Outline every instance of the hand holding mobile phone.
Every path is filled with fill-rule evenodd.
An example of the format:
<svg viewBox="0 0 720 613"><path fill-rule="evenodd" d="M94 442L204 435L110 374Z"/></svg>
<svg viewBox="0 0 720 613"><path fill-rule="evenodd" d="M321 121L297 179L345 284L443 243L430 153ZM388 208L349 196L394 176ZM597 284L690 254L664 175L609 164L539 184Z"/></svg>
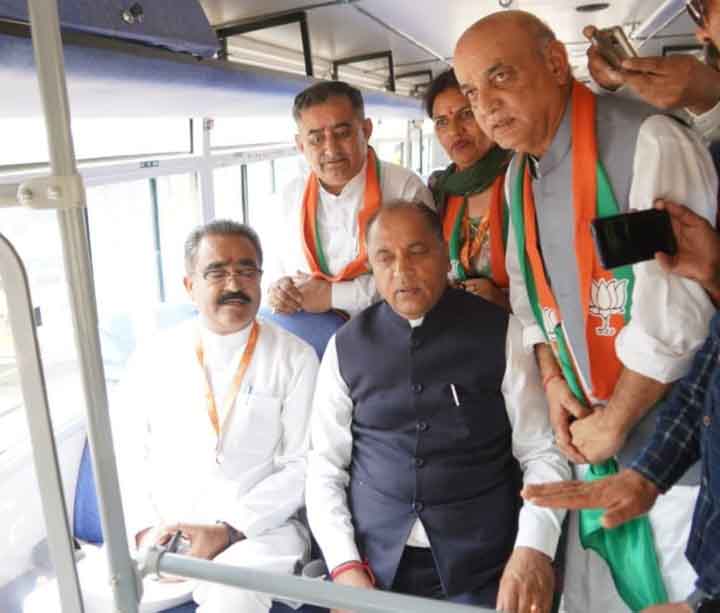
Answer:
<svg viewBox="0 0 720 613"><path fill-rule="evenodd" d="M656 252L662 252L674 256L678 250L669 215L665 210L650 209L594 219L591 223L591 230L599 258L604 268L609 269L653 259Z"/></svg>
<svg viewBox="0 0 720 613"><path fill-rule="evenodd" d="M596 47L604 59L614 68L618 70L621 69L622 60L638 56L620 25L609 28L595 30L593 37L593 43Z"/></svg>

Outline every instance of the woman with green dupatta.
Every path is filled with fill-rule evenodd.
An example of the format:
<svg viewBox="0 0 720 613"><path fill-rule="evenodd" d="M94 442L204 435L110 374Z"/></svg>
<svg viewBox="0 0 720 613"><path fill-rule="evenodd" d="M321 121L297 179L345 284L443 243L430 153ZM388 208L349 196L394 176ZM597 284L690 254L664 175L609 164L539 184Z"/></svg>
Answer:
<svg viewBox="0 0 720 613"><path fill-rule="evenodd" d="M509 309L507 293L508 279L504 264L508 214L504 196L504 175L511 153L500 148L483 133L475 121L468 101L461 91L453 71L449 69L436 77L430 85L425 96L425 107L429 117L433 120L437 139L452 162L445 170L432 175L429 186L433 193L438 211L443 221L443 231L448 246L451 263L450 279L453 285L464 289Z"/></svg>

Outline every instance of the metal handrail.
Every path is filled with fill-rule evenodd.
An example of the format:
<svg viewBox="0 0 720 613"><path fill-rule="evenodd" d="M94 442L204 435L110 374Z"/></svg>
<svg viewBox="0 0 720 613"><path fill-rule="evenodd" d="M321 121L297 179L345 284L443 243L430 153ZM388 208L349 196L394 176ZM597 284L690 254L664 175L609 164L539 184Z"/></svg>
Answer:
<svg viewBox="0 0 720 613"><path fill-rule="evenodd" d="M451 603L440 600L411 596L380 590L370 590L350 587L320 580L284 575L213 562L164 552L164 548L152 548L141 566L143 574L162 573L208 581L264 593L292 601L364 613L451 613L488 612L492 609Z"/></svg>
<svg viewBox="0 0 720 613"><path fill-rule="evenodd" d="M73 543L66 511L66 506L53 431L48 405L45 380L34 321L32 303L25 268L18 254L9 241L0 233L0 275L6 294L8 313L19 371L22 391L31 440L35 467L47 530L47 536L51 557L58 576L60 596L64 611L82 613L83 607L73 551Z"/></svg>

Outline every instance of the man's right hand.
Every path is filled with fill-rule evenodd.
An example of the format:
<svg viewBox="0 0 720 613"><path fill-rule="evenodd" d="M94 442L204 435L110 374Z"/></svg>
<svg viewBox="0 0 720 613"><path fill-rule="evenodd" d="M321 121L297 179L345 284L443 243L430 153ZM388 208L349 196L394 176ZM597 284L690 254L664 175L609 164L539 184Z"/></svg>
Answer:
<svg viewBox="0 0 720 613"><path fill-rule="evenodd" d="M561 375L550 379L546 386L546 395L549 408L549 417L555 436L556 445L567 458L575 463L582 464L587 463L587 460L573 444L570 429L571 422L576 419L581 419L589 415L591 411L578 401Z"/></svg>
<svg viewBox="0 0 720 613"><path fill-rule="evenodd" d="M302 309L302 295L296 286L292 278L288 276L281 278L270 286L268 290L268 302L273 311L278 313L291 314L298 312Z"/></svg>
<svg viewBox="0 0 720 613"><path fill-rule="evenodd" d="M624 85L633 90L638 97L657 108L665 110L686 108L696 114L701 114L713 108L720 99L720 73L692 55L677 55L662 57L642 57L625 59L622 63L622 70L613 69L592 43L587 52L589 70L592 77L601 87L613 91ZM596 29L592 26L586 26L582 33L591 41Z"/></svg>
<svg viewBox="0 0 720 613"><path fill-rule="evenodd" d="M569 481L530 485L525 486L521 493L524 499L538 506L545 507L569 509L582 509L597 508L606 509L600 521L605 528L613 528L649 511L661 492L654 484L632 469L624 469L619 473L594 482Z"/></svg>
<svg viewBox="0 0 720 613"><path fill-rule="evenodd" d="M353 568L344 572L336 577L333 581L335 583L351 587L367 589L375 589L367 573L361 569L357 568ZM351 611L345 610L333 609L330 613L352 613Z"/></svg>
<svg viewBox="0 0 720 613"><path fill-rule="evenodd" d="M614 91L621 87L625 82L624 73L612 67L600 53L595 45L592 41L596 31L595 26L586 26L583 30L584 36L592 42L587 51L588 63L588 69L594 81L603 88L607 90Z"/></svg>

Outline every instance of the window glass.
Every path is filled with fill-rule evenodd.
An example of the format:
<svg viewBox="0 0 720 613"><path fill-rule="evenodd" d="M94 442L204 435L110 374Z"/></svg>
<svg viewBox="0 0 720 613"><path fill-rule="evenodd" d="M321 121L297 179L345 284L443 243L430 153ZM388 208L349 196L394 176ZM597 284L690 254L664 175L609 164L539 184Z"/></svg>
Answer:
<svg viewBox="0 0 720 613"><path fill-rule="evenodd" d="M168 303L188 302L188 297L182 281L185 273L184 260L184 243L191 230L202 222L198 194L196 175L185 174L160 177L156 179L158 203L161 256L162 260L164 299Z"/></svg>
<svg viewBox="0 0 720 613"><path fill-rule="evenodd" d="M190 120L181 118L78 118L73 121L72 130L76 157L80 159L190 152L191 148ZM44 120L40 117L25 118L0 118L0 132L4 135L0 145L0 166L47 163L49 158Z"/></svg>
<svg viewBox="0 0 720 613"><path fill-rule="evenodd" d="M159 264L155 241L151 186L148 179L124 183L89 188L87 200L93 265L103 357L108 383L116 383L120 378L126 362L141 337L152 331L152 313L160 301Z"/></svg>
<svg viewBox="0 0 720 613"><path fill-rule="evenodd" d="M224 117L215 119L213 129L211 133L211 147L237 147L262 144L292 144L297 130L289 108L288 115L284 117Z"/></svg>
<svg viewBox="0 0 720 613"><path fill-rule="evenodd" d="M277 193L281 194L287 185L296 178L304 174L306 167L306 163L303 156L299 155L284 157L273 160L274 186Z"/></svg>
<svg viewBox="0 0 720 613"><path fill-rule="evenodd" d="M379 157L383 161L388 162L403 166L404 164L404 141L382 141L375 144L375 149Z"/></svg>
<svg viewBox="0 0 720 613"><path fill-rule="evenodd" d="M272 215L273 209L275 209L274 190L274 169L271 160L253 163L247 165L248 188L248 208L249 218L248 222L254 227L260 227L268 222L268 215Z"/></svg>
<svg viewBox="0 0 720 613"><path fill-rule="evenodd" d="M229 166L216 169L213 174L214 186L214 207L215 219L230 219L242 222L243 218L242 191L242 174L241 165Z"/></svg>
<svg viewBox="0 0 720 613"><path fill-rule="evenodd" d="M16 249L25 266L29 280L32 304L36 310L37 335L41 353L49 403L55 428L60 428L83 411L83 399L77 360L59 229L56 212L14 208L0 210L0 222L3 234ZM5 290L0 279L0 454L11 450L14 444L27 441L27 427L16 356L9 324Z"/></svg>

